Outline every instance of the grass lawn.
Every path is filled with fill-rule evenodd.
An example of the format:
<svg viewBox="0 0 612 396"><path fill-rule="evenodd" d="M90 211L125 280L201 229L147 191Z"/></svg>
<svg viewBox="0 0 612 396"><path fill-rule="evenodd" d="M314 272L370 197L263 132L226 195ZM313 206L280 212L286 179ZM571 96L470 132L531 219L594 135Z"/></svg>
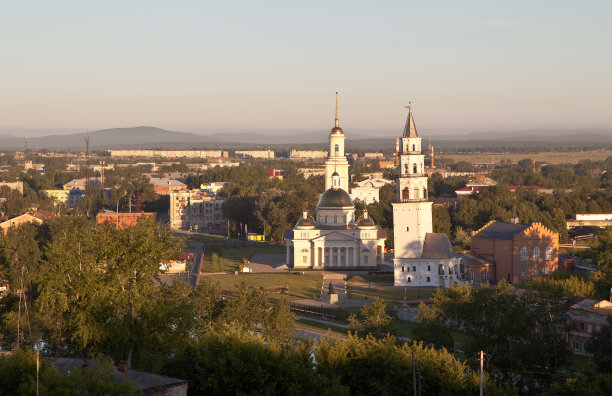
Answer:
<svg viewBox="0 0 612 396"><path fill-rule="evenodd" d="M380 283L393 284L394 280L394 273L389 273L387 274L378 274L364 275L366 274L358 275L348 275L347 281L360 282Z"/></svg>
<svg viewBox="0 0 612 396"><path fill-rule="evenodd" d="M597 161L607 159L610 155L610 151L598 150L593 151L575 152L553 152L531 153L519 153L495 154L494 159L497 164L502 160L510 159L514 163L526 158L551 164L577 163L582 160L588 160ZM491 159L491 154L471 154L442 154L440 158L449 158L458 161L466 161L478 163L488 163Z"/></svg>
<svg viewBox="0 0 612 396"><path fill-rule="evenodd" d="M233 290L237 289L240 283L244 281L249 285L265 287L272 286L287 286L289 290L288 294L291 299L311 299L319 297L322 283L322 276L317 274L309 274L303 275L291 273L278 273L258 274L242 273L238 275L216 275L205 277L214 282L218 282L223 290Z"/></svg>
<svg viewBox="0 0 612 396"><path fill-rule="evenodd" d="M236 270L239 263L241 263L243 258L248 258L257 253L286 253L286 248L280 245L262 244L234 247L219 246L220 252L218 253L219 259L217 262L213 263L212 256L214 248L218 248L208 244L202 272L232 272Z"/></svg>
<svg viewBox="0 0 612 396"><path fill-rule="evenodd" d="M224 239L226 238L226 234L221 234L203 233L200 233L196 234L190 234L188 238L191 240L198 241L206 241L212 239Z"/></svg>

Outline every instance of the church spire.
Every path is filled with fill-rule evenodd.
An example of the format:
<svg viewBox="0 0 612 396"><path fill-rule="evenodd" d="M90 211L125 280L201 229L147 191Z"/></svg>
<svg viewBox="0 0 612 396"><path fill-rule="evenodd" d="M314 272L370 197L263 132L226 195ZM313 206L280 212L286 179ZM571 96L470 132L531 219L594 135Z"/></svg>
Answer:
<svg viewBox="0 0 612 396"><path fill-rule="evenodd" d="M411 102L409 102L409 105L404 107L409 110L409 112L403 134L403 137L418 137L418 135L413 116L411 110Z"/></svg>
<svg viewBox="0 0 612 396"><path fill-rule="evenodd" d="M343 134L343 132L341 128L339 127L338 108L338 91L336 91L336 100L335 113L335 117L334 128L332 128L331 133L332 134L339 134L337 135Z"/></svg>

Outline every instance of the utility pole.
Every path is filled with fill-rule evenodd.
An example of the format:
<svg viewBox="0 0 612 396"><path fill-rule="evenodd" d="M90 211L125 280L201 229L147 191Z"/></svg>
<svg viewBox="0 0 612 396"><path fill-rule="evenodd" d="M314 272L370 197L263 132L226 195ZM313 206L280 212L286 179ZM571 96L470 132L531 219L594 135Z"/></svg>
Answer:
<svg viewBox="0 0 612 396"><path fill-rule="evenodd" d="M480 396L483 396L483 355L484 353L481 349L480 354Z"/></svg>
<svg viewBox="0 0 612 396"><path fill-rule="evenodd" d="M36 348L36 396L39 396L39 377L40 361L39 357L40 353L40 343L41 342L37 341Z"/></svg>
<svg viewBox="0 0 612 396"><path fill-rule="evenodd" d="M416 373L416 368L415 363L414 350L412 350L412 365L413 383L413 395L416 396L417 396L417 392Z"/></svg>
<svg viewBox="0 0 612 396"><path fill-rule="evenodd" d="M419 358L417 361L418 369L418 396L421 396L422 388L422 366Z"/></svg>

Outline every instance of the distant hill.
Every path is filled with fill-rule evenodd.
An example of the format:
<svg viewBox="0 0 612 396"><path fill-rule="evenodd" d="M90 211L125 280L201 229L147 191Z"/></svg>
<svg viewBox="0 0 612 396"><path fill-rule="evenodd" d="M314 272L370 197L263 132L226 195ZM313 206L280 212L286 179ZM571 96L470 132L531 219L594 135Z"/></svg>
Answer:
<svg viewBox="0 0 612 396"><path fill-rule="evenodd" d="M90 138L90 149L97 150L128 148L155 149L171 149L234 148L257 147L289 150L291 148L327 148L328 130L293 133L277 135L243 132L232 132L205 134L187 133L167 130L150 126L141 126L130 128L116 128L93 131L88 134ZM487 148L502 144L513 146L554 143L599 144L612 144L612 130L592 129L582 130L527 130L512 132L473 133L458 135L430 135L433 145L464 145L477 144ZM28 139L28 147L33 149L68 150L84 150L86 133L75 133L63 135L56 134ZM347 132L347 149L352 150L393 150L396 136L373 132L370 136L361 131L357 134ZM0 149L9 150L20 150L23 146L23 137L0 135Z"/></svg>

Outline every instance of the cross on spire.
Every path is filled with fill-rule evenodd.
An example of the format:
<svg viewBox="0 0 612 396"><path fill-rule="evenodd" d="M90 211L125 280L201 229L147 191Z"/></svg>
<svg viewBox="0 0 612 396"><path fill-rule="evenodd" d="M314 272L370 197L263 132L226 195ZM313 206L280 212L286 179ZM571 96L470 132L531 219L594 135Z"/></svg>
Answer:
<svg viewBox="0 0 612 396"><path fill-rule="evenodd" d="M409 105L404 107L409 110L408 111L408 115L406 123L403 134L403 137L418 137L418 135L411 109L411 102L409 102Z"/></svg>

